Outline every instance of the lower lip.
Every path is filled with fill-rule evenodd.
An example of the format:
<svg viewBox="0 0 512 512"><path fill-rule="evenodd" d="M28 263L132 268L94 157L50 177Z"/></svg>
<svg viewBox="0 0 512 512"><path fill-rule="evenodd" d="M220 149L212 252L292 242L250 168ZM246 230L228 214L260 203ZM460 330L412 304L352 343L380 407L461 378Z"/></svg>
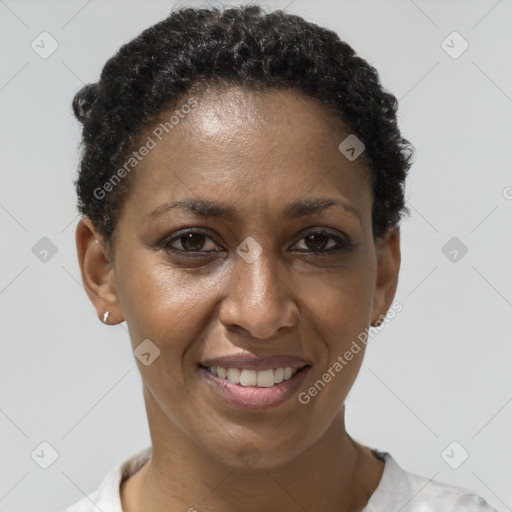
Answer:
<svg viewBox="0 0 512 512"><path fill-rule="evenodd" d="M200 371L203 376L216 392L220 394L227 402L241 408L253 410L262 410L274 407L284 402L293 396L300 386L309 372L311 366L306 366L299 370L294 376L271 387L244 386L230 382L229 380L216 376L211 373L204 367L200 367Z"/></svg>

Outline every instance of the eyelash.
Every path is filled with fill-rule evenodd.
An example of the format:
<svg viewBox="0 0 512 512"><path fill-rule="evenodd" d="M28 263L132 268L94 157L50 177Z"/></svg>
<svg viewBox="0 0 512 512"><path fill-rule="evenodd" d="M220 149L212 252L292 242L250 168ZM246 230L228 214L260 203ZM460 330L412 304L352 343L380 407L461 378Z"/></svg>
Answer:
<svg viewBox="0 0 512 512"><path fill-rule="evenodd" d="M309 232L301 238L298 242L302 241L309 236L314 235L325 235L336 242L337 246L326 250L320 250L316 251L312 250L303 250L297 251L316 256L328 256L333 255L341 251L350 251L354 249L356 245L344 238L333 234L324 230L315 230ZM212 239L208 234L199 230L190 229L182 232L178 235L163 241L160 245L160 247L165 248L166 251L180 256L186 258L192 258L203 257L212 253L221 251L210 250L212 251L194 251L179 249L177 249L171 246L172 243L183 238L189 234L196 234Z"/></svg>

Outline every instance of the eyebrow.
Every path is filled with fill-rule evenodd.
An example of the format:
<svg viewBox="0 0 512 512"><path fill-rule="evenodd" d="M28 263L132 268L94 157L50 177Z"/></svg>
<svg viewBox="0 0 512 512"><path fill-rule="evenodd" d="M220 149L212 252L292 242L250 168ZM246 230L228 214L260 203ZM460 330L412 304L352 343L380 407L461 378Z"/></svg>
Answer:
<svg viewBox="0 0 512 512"><path fill-rule="evenodd" d="M157 218L172 209L179 208L189 211L201 217L208 218L208 217L228 219L239 219L235 208L231 206L206 200L188 198L165 203L152 210L145 218L146 222ZM318 198L314 199L306 199L294 202L286 205L283 211L283 216L288 219L294 219L316 213L327 209L334 206L342 207L346 211L355 215L362 224L362 220L359 211L353 206L338 199L330 198Z"/></svg>

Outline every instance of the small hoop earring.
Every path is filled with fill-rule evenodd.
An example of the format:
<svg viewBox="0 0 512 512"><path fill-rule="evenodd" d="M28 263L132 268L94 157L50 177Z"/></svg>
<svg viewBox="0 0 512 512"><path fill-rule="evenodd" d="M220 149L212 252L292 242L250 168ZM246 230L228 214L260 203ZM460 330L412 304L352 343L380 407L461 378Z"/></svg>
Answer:
<svg viewBox="0 0 512 512"><path fill-rule="evenodd" d="M109 315L109 311L106 311L103 318L103 322L106 323L106 321Z"/></svg>

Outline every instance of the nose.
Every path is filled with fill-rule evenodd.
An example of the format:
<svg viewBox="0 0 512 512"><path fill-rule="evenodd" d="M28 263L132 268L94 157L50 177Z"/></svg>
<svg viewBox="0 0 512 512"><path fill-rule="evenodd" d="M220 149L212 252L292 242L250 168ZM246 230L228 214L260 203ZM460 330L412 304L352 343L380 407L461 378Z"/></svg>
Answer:
<svg viewBox="0 0 512 512"><path fill-rule="evenodd" d="M263 251L253 262L249 263L239 256L231 274L227 292L220 309L220 320L228 330L244 330L248 336L261 339L273 338L280 331L292 327L297 323L299 316L296 297L291 288L291 284L287 279L286 269L267 251Z"/></svg>

